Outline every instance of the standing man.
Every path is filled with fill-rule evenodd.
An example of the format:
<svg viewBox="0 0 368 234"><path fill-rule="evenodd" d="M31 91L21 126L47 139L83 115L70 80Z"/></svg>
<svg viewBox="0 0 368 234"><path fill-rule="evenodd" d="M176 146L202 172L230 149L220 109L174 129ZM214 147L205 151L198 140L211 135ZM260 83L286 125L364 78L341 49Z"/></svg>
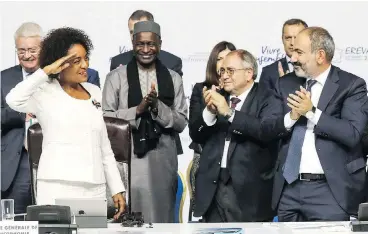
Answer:
<svg viewBox="0 0 368 234"><path fill-rule="evenodd" d="M2 71L1 72L1 152L1 199L14 199L14 203L15 207L14 212L17 214L26 213L26 207L32 203L31 193L30 168L28 159L26 133L28 128L35 120L33 113L23 114L15 111L10 108L5 101L5 97L9 92L13 88L20 82L34 72L39 68L39 56L41 39L43 35L41 27L37 23L28 22L21 25L16 31L14 36L17 53L20 64Z"/></svg>
<svg viewBox="0 0 368 234"><path fill-rule="evenodd" d="M302 30L296 37L291 60L295 69L295 73L288 74L278 81L279 104L284 106L284 114L279 133L282 137L273 195L273 208L277 208L279 221L283 222L292 221L348 221L351 215L357 215L359 203L363 202L366 171L365 170L365 156L362 151L361 139L364 129L367 124L367 94L366 83L363 79L332 65L335 47L333 39L327 30L319 27L312 27Z"/></svg>
<svg viewBox="0 0 368 234"><path fill-rule="evenodd" d="M208 91L205 86L203 96L207 107L204 108L202 118L189 126L192 140L204 145L200 160L199 169L196 179L196 204L194 212L195 217L202 216L206 222L242 222L271 221L275 215L271 208L273 176L273 170L277 157L277 133L275 129L277 117L283 114L281 106L271 106L271 91L254 82L257 76L257 62L254 56L245 50L236 50L229 53L225 58L221 74L223 80L225 95L223 96L213 89Z"/></svg>
<svg viewBox="0 0 368 234"><path fill-rule="evenodd" d="M115 117L128 120L132 127L132 136L134 153L131 163L132 176L131 181L132 187L131 191L132 211L143 212L145 222L164 223L174 222L174 211L176 195L178 162L175 140L175 134L182 132L187 124L187 107L182 80L177 73L165 67L158 58L161 46L160 26L152 21L142 21L134 24L133 41L134 55L128 64L112 71L108 74L104 85L102 105L105 116Z"/></svg>
<svg viewBox="0 0 368 234"><path fill-rule="evenodd" d="M170 53L163 50L161 50L159 55L158 56L158 57L163 64L164 65L168 68L176 72L181 76L183 76L182 67L182 60L178 57ZM134 24L141 21L154 21L154 17L153 16L150 12L142 10L136 10L130 17L128 21L128 24L129 32L131 36L131 40L133 40L133 34ZM124 53L117 55L111 59L111 63L110 70L111 71L120 66L120 65L124 65L128 64L131 60L133 56L133 51L129 51Z"/></svg>
<svg viewBox="0 0 368 234"><path fill-rule="evenodd" d="M293 67L291 62L291 58L294 47L296 35L302 30L309 26L302 20L300 19L289 19L283 24L282 31L282 40L284 48L286 55L285 57L263 68L260 78L259 82L263 87L263 85L272 90L275 88L275 84L278 79L288 73L293 72Z"/></svg>
<svg viewBox="0 0 368 234"><path fill-rule="evenodd" d="M158 58L162 63L166 67L174 71L183 77L182 66L182 60L178 57L172 54L165 51L160 49L158 54ZM143 21L154 21L154 17L150 12L142 10L137 10L131 15L128 21L128 26L131 37L133 43L133 32L135 23ZM110 71L111 71L122 65L127 65L132 59L134 55L134 48L133 50L117 55L112 58L111 62ZM183 153L183 151L179 134L175 134L176 147L179 155Z"/></svg>

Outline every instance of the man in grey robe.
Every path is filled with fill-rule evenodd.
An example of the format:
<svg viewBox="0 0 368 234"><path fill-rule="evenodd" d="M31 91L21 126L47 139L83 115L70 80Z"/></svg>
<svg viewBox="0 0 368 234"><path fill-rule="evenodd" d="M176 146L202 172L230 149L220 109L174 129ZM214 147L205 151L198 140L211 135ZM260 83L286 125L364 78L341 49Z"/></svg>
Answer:
<svg viewBox="0 0 368 234"><path fill-rule="evenodd" d="M138 137L134 132L139 132L147 121L154 126L154 134L161 131L153 148L146 145L134 148L131 163L131 203L133 212L142 212L146 223L150 222L157 223L167 223L174 222L174 213L177 185L178 158L174 134L182 132L187 124L187 106L181 77L175 72L165 67L157 58L161 45L160 25L151 21L143 21L134 24L133 48L135 55L131 62L112 71L107 76L103 91L102 107L105 116L121 118L129 121L133 130L132 146L138 146L147 134ZM143 142L149 141L149 139L144 139Z"/></svg>

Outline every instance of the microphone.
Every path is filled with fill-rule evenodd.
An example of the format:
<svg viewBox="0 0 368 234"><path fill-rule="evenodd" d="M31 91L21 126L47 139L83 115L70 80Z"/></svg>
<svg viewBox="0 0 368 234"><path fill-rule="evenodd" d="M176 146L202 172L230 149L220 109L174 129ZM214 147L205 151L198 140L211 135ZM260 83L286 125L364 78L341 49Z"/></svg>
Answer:
<svg viewBox="0 0 368 234"><path fill-rule="evenodd" d="M358 220L351 221L351 230L354 232L368 232L368 203L362 203L359 205L358 212Z"/></svg>
<svg viewBox="0 0 368 234"><path fill-rule="evenodd" d="M97 109L101 107L101 106L100 102L98 102L94 99L93 98L92 103Z"/></svg>

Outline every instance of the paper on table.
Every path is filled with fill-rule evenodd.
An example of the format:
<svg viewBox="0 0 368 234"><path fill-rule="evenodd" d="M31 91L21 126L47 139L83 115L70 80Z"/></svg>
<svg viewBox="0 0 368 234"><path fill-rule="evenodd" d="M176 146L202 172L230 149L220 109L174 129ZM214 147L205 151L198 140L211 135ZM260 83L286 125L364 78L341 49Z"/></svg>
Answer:
<svg viewBox="0 0 368 234"><path fill-rule="evenodd" d="M292 229L308 229L328 227L338 227L336 226L343 227L349 227L349 222L291 222L287 223L283 223L285 227L288 227Z"/></svg>

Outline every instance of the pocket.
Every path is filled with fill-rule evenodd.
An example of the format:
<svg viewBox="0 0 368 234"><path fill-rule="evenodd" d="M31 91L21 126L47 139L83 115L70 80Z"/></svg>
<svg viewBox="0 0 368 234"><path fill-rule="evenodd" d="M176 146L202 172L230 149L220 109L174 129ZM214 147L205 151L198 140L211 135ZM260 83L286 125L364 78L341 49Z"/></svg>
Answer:
<svg viewBox="0 0 368 234"><path fill-rule="evenodd" d="M351 174L352 174L361 169L366 167L366 164L363 158L358 158L346 164L347 171Z"/></svg>

